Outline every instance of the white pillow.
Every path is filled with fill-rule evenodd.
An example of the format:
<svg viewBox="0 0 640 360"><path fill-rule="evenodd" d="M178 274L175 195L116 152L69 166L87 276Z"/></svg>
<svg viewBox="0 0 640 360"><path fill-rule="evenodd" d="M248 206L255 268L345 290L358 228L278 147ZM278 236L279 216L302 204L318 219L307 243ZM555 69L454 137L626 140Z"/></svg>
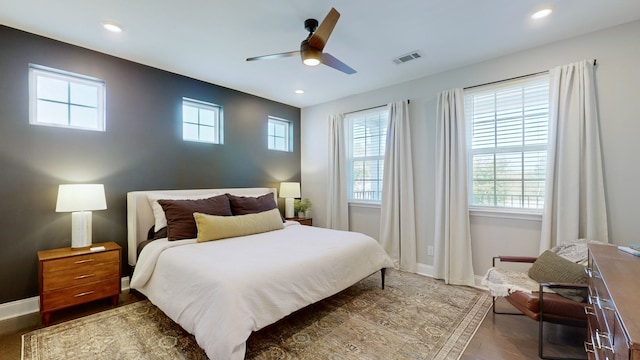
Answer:
<svg viewBox="0 0 640 360"><path fill-rule="evenodd" d="M215 196L220 195L220 193L212 192L212 193L193 195L168 195L164 194L156 193L147 194L148 201L152 209L155 220L155 226L154 231L158 231L163 228L167 226L167 220L164 211L158 201L159 200L196 200L209 198Z"/></svg>

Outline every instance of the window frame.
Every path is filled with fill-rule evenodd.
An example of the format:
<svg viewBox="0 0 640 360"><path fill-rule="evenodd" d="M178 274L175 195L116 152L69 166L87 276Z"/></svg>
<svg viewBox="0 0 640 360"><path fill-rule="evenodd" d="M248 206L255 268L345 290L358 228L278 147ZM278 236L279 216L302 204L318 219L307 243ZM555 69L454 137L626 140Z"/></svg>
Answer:
<svg viewBox="0 0 640 360"><path fill-rule="evenodd" d="M105 80L93 77L62 70L35 64L29 64L28 78L29 84L29 124L34 125L93 131L106 132L106 84ZM38 78L40 77L67 82L67 100L63 101L41 98L38 97ZM67 107L67 124L41 121L38 115L38 104L40 100L48 103L65 104ZM89 106L84 104L74 103L71 98L71 92L70 88L72 84L92 87L96 89L96 106ZM73 107L95 109L97 114L95 127L91 126L82 126L73 124Z"/></svg>
<svg viewBox="0 0 640 360"><path fill-rule="evenodd" d="M384 105L370 109L352 112L344 115L345 135L347 154L347 171L348 193L348 203L351 205L380 206L382 199L382 191L384 179L384 161L386 146L386 140L389 122L389 116L388 106ZM380 117L384 113L384 119L377 119L385 121L384 126L379 126L378 130L382 129L384 131L376 135L378 138L380 148L377 155L369 155L354 157L354 144L353 121L365 117L375 114ZM360 181L377 181L379 184L379 190L371 190L379 195L379 199L374 199L356 198L354 195L354 186L357 179L354 179L354 161L378 161L378 177L367 179Z"/></svg>
<svg viewBox="0 0 640 360"><path fill-rule="evenodd" d="M269 115L267 121L267 150L286 152L293 152L293 122L289 120ZM285 149L273 148L271 146L272 138L274 139L273 143L275 144L275 138L281 138L271 134L269 128L271 124L277 125L285 127L284 143L286 147Z"/></svg>
<svg viewBox="0 0 640 360"><path fill-rule="evenodd" d="M546 143L541 143L528 145L524 144L517 146L495 146L491 148L473 149L472 145L473 119L467 110L468 96L479 93L494 92L521 84L525 87L535 82L546 82L548 85L550 80L548 72L530 75L477 87L464 91L465 113L465 121L467 136L467 161L468 193L469 209L472 214L483 216L513 217L525 220L538 220L544 209L546 176L546 160L548 149L550 102L549 96L546 97L546 110L547 126L545 131L546 135ZM520 185L523 204L525 195L524 185L527 180L533 181L525 177L525 166L524 153L544 152L545 163L543 167L544 175L536 181L541 181L543 185L543 193L539 197L542 201L542 207L518 207L475 205L473 203L474 170L473 156L479 154L497 154L516 153L521 152L523 159L521 163L521 176L518 180ZM500 181L495 175L495 165L496 159L494 155L494 171L493 182ZM523 129L522 134L523 140L526 135L524 123L525 116L523 114ZM527 105L522 103L523 113ZM495 190L492 196L496 196Z"/></svg>
<svg viewBox="0 0 640 360"><path fill-rule="evenodd" d="M182 97L181 109L182 141L200 143L220 145L224 144L224 126L223 107L220 105L208 102L185 97ZM216 118L214 121L214 125L202 124L201 121L201 110L212 111L216 114ZM197 109L198 113L198 122L196 123L190 121L186 121L184 110L185 106ZM185 124L195 125L197 126L198 134L198 139L185 139ZM201 138L201 132L202 128L210 128L214 129L214 137L213 141Z"/></svg>

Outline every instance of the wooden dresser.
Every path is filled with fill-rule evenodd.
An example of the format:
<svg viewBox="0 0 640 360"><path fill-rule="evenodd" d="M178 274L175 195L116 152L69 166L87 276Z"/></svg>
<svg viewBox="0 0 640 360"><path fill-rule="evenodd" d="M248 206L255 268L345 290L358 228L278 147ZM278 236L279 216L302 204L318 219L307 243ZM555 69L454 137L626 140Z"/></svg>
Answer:
<svg viewBox="0 0 640 360"><path fill-rule="evenodd" d="M627 359L640 360L640 258L618 250L617 246L589 244L589 265L587 269L589 276L589 302L591 306L587 307L589 332L585 346L588 353L589 359L608 360L614 360Z"/></svg>
<svg viewBox="0 0 640 360"><path fill-rule="evenodd" d="M39 278L40 309L45 327L50 323L50 313L56 310L103 298L111 297L113 304L117 305L120 292L121 264L121 247L113 242L93 244L92 247L104 246L105 250L92 252L89 248L78 249L64 248L40 251L38 252L39 266Z"/></svg>

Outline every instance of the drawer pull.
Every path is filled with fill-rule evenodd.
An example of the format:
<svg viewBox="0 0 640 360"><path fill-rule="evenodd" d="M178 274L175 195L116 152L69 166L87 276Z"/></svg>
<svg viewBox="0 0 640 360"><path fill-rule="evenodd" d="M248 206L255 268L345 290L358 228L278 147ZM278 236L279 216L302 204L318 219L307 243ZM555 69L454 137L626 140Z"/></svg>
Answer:
<svg viewBox="0 0 640 360"><path fill-rule="evenodd" d="M610 303L610 299L599 298L599 307L604 310L612 311L616 311L615 310L613 307L605 305L604 303Z"/></svg>
<svg viewBox="0 0 640 360"><path fill-rule="evenodd" d="M588 315L595 315L595 313L592 306L585 306L584 309L585 314Z"/></svg>
<svg viewBox="0 0 640 360"><path fill-rule="evenodd" d="M584 344L584 346L585 352L590 353L595 353L595 352L594 348L593 343L585 341Z"/></svg>
<svg viewBox="0 0 640 360"><path fill-rule="evenodd" d="M610 334L605 332L601 333L597 328L595 331L596 336L596 340L598 343L598 348L607 350L615 354L615 352L613 346L605 346L602 342L601 344L600 338L606 339L610 342L608 343L611 344L611 340L609 335Z"/></svg>
<svg viewBox="0 0 640 360"><path fill-rule="evenodd" d="M86 275L81 275L74 278L75 280L79 280L95 276L95 274L84 274Z"/></svg>
<svg viewBox="0 0 640 360"><path fill-rule="evenodd" d="M74 295L74 297L81 297L93 294L96 291L87 291L89 292L85 292Z"/></svg>
<svg viewBox="0 0 640 360"><path fill-rule="evenodd" d="M585 271L588 277L591 278L600 278L600 276L598 272L590 268L585 268Z"/></svg>
<svg viewBox="0 0 640 360"><path fill-rule="evenodd" d="M604 305L603 303L609 303L610 301L609 299L605 299L598 296L591 295L589 296L588 297L588 303L593 305L597 305L600 309L611 311L615 311L616 310L612 307Z"/></svg>
<svg viewBox="0 0 640 360"><path fill-rule="evenodd" d="M84 260L80 260L73 262L76 264L81 264L89 262L93 262L95 260L93 259L82 259Z"/></svg>
<svg viewBox="0 0 640 360"><path fill-rule="evenodd" d="M611 340L610 337L609 333L605 332L597 332L597 335L602 338L606 339L610 341Z"/></svg>

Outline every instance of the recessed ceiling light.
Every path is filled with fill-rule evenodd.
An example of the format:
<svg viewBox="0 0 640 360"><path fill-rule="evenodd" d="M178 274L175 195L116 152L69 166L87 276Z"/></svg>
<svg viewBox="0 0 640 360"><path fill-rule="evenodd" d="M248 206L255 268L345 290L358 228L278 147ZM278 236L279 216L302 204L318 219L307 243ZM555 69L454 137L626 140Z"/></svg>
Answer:
<svg viewBox="0 0 640 360"><path fill-rule="evenodd" d="M298 89L294 91L296 92L294 93L299 94L304 94L304 90Z"/></svg>
<svg viewBox="0 0 640 360"><path fill-rule="evenodd" d="M549 8L545 8L534 13L531 17L533 19L540 19L545 17L551 14L552 12L553 11Z"/></svg>
<svg viewBox="0 0 640 360"><path fill-rule="evenodd" d="M122 32L122 27L112 22L103 22L103 27L107 30L113 32L118 32L116 33Z"/></svg>

